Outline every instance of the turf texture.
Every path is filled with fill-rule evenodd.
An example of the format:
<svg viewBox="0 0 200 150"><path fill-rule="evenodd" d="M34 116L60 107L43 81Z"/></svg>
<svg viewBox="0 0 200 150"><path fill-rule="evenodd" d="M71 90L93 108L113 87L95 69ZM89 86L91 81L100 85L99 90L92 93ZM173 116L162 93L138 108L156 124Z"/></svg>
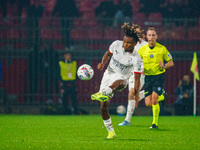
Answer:
<svg viewBox="0 0 200 150"><path fill-rule="evenodd" d="M167 149L176 150L193 150L200 149L200 117L189 117L167 116L168 117L161 116L159 119L159 130L152 130L148 128L151 126L152 116L133 116L131 122L131 126L118 126L118 123L122 122L125 117L111 115L113 125L117 135L117 138L113 140L106 140L107 133L100 115L86 115L68 116L60 115L56 116L18 115L0 115L0 150L22 150L33 149L31 150L48 149L56 150L58 149L69 150L78 149L82 150L86 149L97 150L131 149L138 150L142 149L145 150L169 150Z"/></svg>

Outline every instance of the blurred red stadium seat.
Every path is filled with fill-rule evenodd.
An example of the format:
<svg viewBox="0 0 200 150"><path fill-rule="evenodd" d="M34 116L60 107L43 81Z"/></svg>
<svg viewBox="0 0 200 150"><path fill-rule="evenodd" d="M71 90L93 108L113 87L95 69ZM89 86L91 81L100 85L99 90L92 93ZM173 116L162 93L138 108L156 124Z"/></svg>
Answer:
<svg viewBox="0 0 200 150"><path fill-rule="evenodd" d="M110 27L106 27L104 30L104 39L107 40L115 40L119 39L119 34L120 30L117 28Z"/></svg>
<svg viewBox="0 0 200 150"><path fill-rule="evenodd" d="M53 30L50 28L44 28L40 30L40 38L43 39L53 39Z"/></svg>
<svg viewBox="0 0 200 150"><path fill-rule="evenodd" d="M75 27L95 27L97 25L97 21L96 18L92 18L88 17L89 18L75 18L73 21L74 28Z"/></svg>
<svg viewBox="0 0 200 150"><path fill-rule="evenodd" d="M5 29L1 29L0 32L0 39L5 39L5 38L7 35L7 31Z"/></svg>
<svg viewBox="0 0 200 150"><path fill-rule="evenodd" d="M193 41L200 41L200 26L195 26L197 27L190 27L187 31L187 36L188 34L187 40L191 41L195 40Z"/></svg>
<svg viewBox="0 0 200 150"><path fill-rule="evenodd" d="M60 20L60 19L55 18L50 20L52 21L50 23L52 27L59 28L61 27Z"/></svg>
<svg viewBox="0 0 200 150"><path fill-rule="evenodd" d="M53 45L53 49L56 50L64 50L65 48L65 44L59 43L54 43Z"/></svg>
<svg viewBox="0 0 200 150"><path fill-rule="evenodd" d="M19 29L17 28L10 28L12 29L7 29L7 34L6 35L7 39L19 39Z"/></svg>
<svg viewBox="0 0 200 150"><path fill-rule="evenodd" d="M159 26L157 26L155 27L158 35L158 40L169 40L170 38L170 33L171 33L168 29L167 30L165 26L161 25Z"/></svg>
<svg viewBox="0 0 200 150"><path fill-rule="evenodd" d="M172 44L167 44L165 45L168 50L171 51L187 51L188 49L188 45L187 44L183 44L171 43Z"/></svg>
<svg viewBox="0 0 200 150"><path fill-rule="evenodd" d="M162 23L162 14L160 13L150 13L148 17L148 21L154 25L161 25Z"/></svg>
<svg viewBox="0 0 200 150"><path fill-rule="evenodd" d="M97 27L98 28L93 28L88 30L88 39L93 40L98 40L103 39L103 33L102 29Z"/></svg>
<svg viewBox="0 0 200 150"><path fill-rule="evenodd" d="M135 13L134 15L133 13L132 22L135 24L137 24L141 26L144 26L144 24L147 19L145 13Z"/></svg>
<svg viewBox="0 0 200 150"><path fill-rule="evenodd" d="M172 27L170 39L173 40L185 40L186 38L186 33L184 29L185 28L181 26L179 27L173 26L175 27Z"/></svg>
<svg viewBox="0 0 200 150"><path fill-rule="evenodd" d="M81 0L79 3L79 11L82 12L93 12L94 10L94 0Z"/></svg>
<svg viewBox="0 0 200 150"><path fill-rule="evenodd" d="M57 0L46 0L45 3L45 11L51 12L49 13L51 14L56 4Z"/></svg>
<svg viewBox="0 0 200 150"><path fill-rule="evenodd" d="M59 40L63 39L63 37L60 31L60 29L54 29L53 32L54 36L53 34L55 40Z"/></svg>
<svg viewBox="0 0 200 150"><path fill-rule="evenodd" d="M39 20L39 26L40 28L44 28L49 27L51 21L49 21L51 20L47 18L43 18Z"/></svg>
<svg viewBox="0 0 200 150"><path fill-rule="evenodd" d="M130 3L131 3L133 15L134 15L139 12L140 6L140 1L138 0L131 0Z"/></svg>
<svg viewBox="0 0 200 150"><path fill-rule="evenodd" d="M87 35L87 33L85 29L83 28L74 28L71 30L71 34L70 34L72 39L75 39L82 40L86 39Z"/></svg>

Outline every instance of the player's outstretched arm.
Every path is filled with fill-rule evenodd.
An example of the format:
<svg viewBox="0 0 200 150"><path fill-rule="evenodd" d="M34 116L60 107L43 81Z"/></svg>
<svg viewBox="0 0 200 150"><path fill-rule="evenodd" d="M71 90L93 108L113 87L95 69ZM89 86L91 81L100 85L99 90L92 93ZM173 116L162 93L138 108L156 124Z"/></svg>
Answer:
<svg viewBox="0 0 200 150"><path fill-rule="evenodd" d="M112 55L109 51L106 51L106 52L103 57L101 63L100 62L97 66L97 70L98 69L101 71L109 60Z"/></svg>

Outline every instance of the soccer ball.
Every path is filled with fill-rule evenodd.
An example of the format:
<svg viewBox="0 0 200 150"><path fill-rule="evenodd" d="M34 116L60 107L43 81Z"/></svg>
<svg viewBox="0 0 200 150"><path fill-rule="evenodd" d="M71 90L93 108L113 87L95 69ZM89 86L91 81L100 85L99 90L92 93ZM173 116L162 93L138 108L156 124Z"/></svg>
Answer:
<svg viewBox="0 0 200 150"><path fill-rule="evenodd" d="M120 104L117 108L117 110L116 110L119 115L124 115L126 113L126 109L125 106L121 105Z"/></svg>
<svg viewBox="0 0 200 150"><path fill-rule="evenodd" d="M94 70L93 69L90 65L86 64L84 64L80 66L77 71L77 76L78 74L79 79L86 81L91 79L92 78L94 74Z"/></svg>

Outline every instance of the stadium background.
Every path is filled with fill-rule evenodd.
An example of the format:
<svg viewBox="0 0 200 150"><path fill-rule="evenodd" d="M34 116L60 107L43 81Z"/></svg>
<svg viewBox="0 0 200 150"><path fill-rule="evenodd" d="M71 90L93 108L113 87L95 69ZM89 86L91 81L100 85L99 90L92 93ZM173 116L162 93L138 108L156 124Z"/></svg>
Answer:
<svg viewBox="0 0 200 150"><path fill-rule="evenodd" d="M60 58L65 51L71 52L74 59L77 60L78 66L84 63L90 64L94 68L95 74L92 80L86 82L77 80L77 91L79 107L89 113L99 113L99 106L98 102L92 102L90 96L92 93L97 92L103 72L97 71L96 66L113 40L122 39L123 35L119 27L114 28L109 24L113 20L107 19L103 20L108 23L107 27L103 27L98 23L93 10L100 4L101 0L74 0L82 16L76 18L59 18L59 15L50 17L57 0L39 0L44 7L44 11L41 18L32 18L33 22L39 20L39 26L30 28L27 24L27 13L24 7L22 11L22 17L19 22L17 13L17 4L7 4L7 21L3 17L2 10L0 10L0 59L2 63L2 77L0 85L1 89L0 100L0 113L13 113L44 114L46 109L56 108L50 112L55 113L59 108L58 100L59 94L55 92L55 86L51 89L51 93L54 103L50 105L46 104L48 93L45 92L44 77L43 70L40 70L40 55L44 50L45 45L51 45ZM137 24L141 25L145 29L150 26L155 26L158 31L159 37L158 42L166 46L171 53L174 59L175 66L166 72L165 89L168 94L166 104L164 109L168 111L173 115L173 104L175 101L174 93L175 89L183 75L188 74L193 82L193 75L190 71L190 67L193 59L193 52L197 52L198 59L200 62L200 17L186 18L165 18L158 12L152 12L146 17L144 13L139 12L140 0L130 0L133 10L133 14L132 21ZM111 103L111 111L115 112L116 107L122 104L127 105L127 88L120 93L116 93ZM65 46L66 37L61 34L61 19L72 22L64 31L70 31L69 48ZM152 111L146 108L143 101L139 105L140 109L136 110L138 115L149 115ZM200 98L200 83L197 81L197 114L199 114ZM37 82L35 95L30 88L30 77ZM31 69L37 70L38 76L37 80L29 74ZM37 48L38 59L29 59ZM34 31L33 35L28 39L26 34L30 31ZM31 47L27 44L32 40L36 45ZM29 100L34 96L34 102ZM56 71L52 73L56 75Z"/></svg>

